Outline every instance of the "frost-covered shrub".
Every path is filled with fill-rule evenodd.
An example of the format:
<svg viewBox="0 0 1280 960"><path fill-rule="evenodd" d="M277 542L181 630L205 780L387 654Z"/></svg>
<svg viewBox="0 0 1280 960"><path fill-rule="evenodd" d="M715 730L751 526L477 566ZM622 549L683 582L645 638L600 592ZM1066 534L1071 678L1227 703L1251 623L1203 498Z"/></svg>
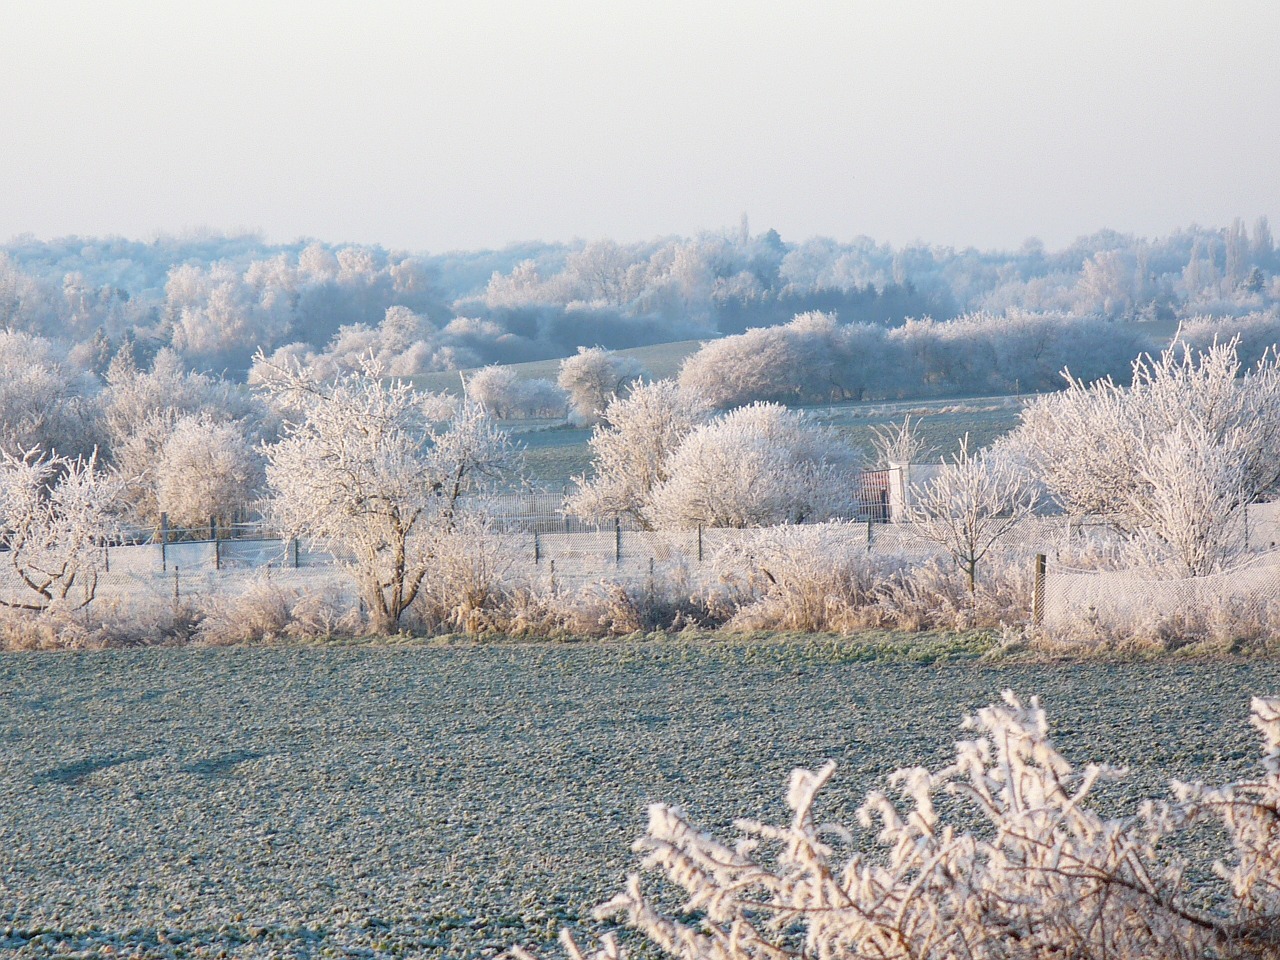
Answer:
<svg viewBox="0 0 1280 960"><path fill-rule="evenodd" d="M988 574L971 594L965 576L950 558L869 553L860 523L770 527L717 553L715 565L725 590L715 598L715 608L726 618L728 630L783 630L849 632L874 627L914 630L1012 626L1025 623L1029 617L1033 568L1027 556L998 551L990 557Z"/></svg>
<svg viewBox="0 0 1280 960"><path fill-rule="evenodd" d="M919 431L919 418L913 423L910 414L906 414L901 425L891 424L872 427L872 444L875 454L875 463L880 468L917 463L925 445Z"/></svg>
<svg viewBox="0 0 1280 960"><path fill-rule="evenodd" d="M521 379L511 367L491 365L472 373L465 382L467 396L480 405L492 416L498 419L511 419L564 416L568 406L568 397L565 391L553 382L542 378Z"/></svg>
<svg viewBox="0 0 1280 960"><path fill-rule="evenodd" d="M690 431L665 464L667 478L652 488L644 515L654 529L688 529L696 527L747 527L783 523L811 522L852 515L859 503L853 481L861 465L860 454L831 429L812 424L803 413L772 403L756 403L727 413Z"/></svg>
<svg viewBox="0 0 1280 960"><path fill-rule="evenodd" d="M720 609L694 586L686 569L668 568L641 582L627 582L603 578L575 586L556 581L553 574L545 581L528 585L512 593L505 606L503 632L516 636L557 637L611 637L658 631L676 631L688 628L714 628L722 622Z"/></svg>
<svg viewBox="0 0 1280 960"><path fill-rule="evenodd" d="M663 878L658 890L635 872L622 893L596 909L598 918L615 917L647 938L658 951L681 960L759 960L788 957L912 960L1042 960L1047 957L1171 960L1274 957L1280 905L1280 700L1255 698L1252 718L1264 741L1263 771L1255 778L1219 787L1173 782L1170 801L1150 800L1112 817L1099 812L1092 797L1099 783L1122 779L1125 771L1095 763L1076 769L1054 748L1038 698L1025 702L1006 690L1003 703L984 708L964 722L974 736L957 743L955 762L939 770L906 767L891 775L887 791L873 790L858 811L858 827L824 823L816 816L816 800L835 774L835 764L793 772L786 796L793 820L778 826L747 819L737 821L738 839L727 843L703 831L676 807L651 805L647 833L635 843L642 871ZM1170 840L1205 823L1222 826L1232 851L1216 871L1179 853ZM567 932L561 939L573 960L617 960L627 953L610 934L596 952L583 953ZM1222 881L1196 890L1189 880L1194 872L1203 877L1216 872ZM1183 847L1203 857L1204 844Z"/></svg>
<svg viewBox="0 0 1280 960"><path fill-rule="evenodd" d="M435 536L423 561L426 571L415 603L410 611L412 625L429 632L455 631L470 634L492 633L500 630L508 596L514 585L509 579L516 553L511 537L492 531L481 516L462 516L450 529Z"/></svg>
<svg viewBox="0 0 1280 960"><path fill-rule="evenodd" d="M269 576L256 578L242 592L230 597L211 596L201 604L203 617L196 631L196 641L208 645L226 645L274 641L281 637L292 619L291 609L301 596L300 589L285 587L271 580Z"/></svg>
<svg viewBox="0 0 1280 960"><path fill-rule="evenodd" d="M785 526L766 528L746 540L737 541L720 551L715 558L716 570L726 589L719 601L729 616L727 627L731 630L837 631L851 623L855 611L873 606L879 585L900 565L868 555L860 524L835 523L811 526Z"/></svg>
<svg viewBox="0 0 1280 960"><path fill-rule="evenodd" d="M1197 353L1184 344L1176 344L1155 357L1140 357L1134 364L1132 386L1125 388L1106 380L1089 385L1073 379L1064 392L1039 398L1025 409L1020 426L1001 445L1006 455L1022 462L1040 478L1059 505L1074 518L1102 518L1132 538L1147 537L1159 543L1178 576L1202 576L1224 568L1237 555L1243 509L1280 481L1280 358L1274 353L1252 369L1242 371L1234 341Z"/></svg>
<svg viewBox="0 0 1280 960"><path fill-rule="evenodd" d="M713 407L725 409L757 401L802 402L861 398L871 385L880 386L885 356L883 328L861 324L839 324L833 314L816 312L800 313L787 324L749 329L744 333L707 342L682 365L678 379L683 389L701 394Z"/></svg>
<svg viewBox="0 0 1280 960"><path fill-rule="evenodd" d="M280 580L268 570L254 578L239 592L228 596L212 595L200 601L200 621L194 633L195 642L214 646L292 640L328 639L336 636L354 636L365 632L367 621L361 617L354 600L334 585L318 590L312 585L305 587Z"/></svg>

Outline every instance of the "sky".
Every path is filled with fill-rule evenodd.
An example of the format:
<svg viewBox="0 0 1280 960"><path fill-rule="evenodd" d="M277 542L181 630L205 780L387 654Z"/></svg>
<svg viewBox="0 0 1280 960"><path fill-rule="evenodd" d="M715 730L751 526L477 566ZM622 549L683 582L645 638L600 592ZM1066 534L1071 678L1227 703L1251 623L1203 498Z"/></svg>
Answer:
<svg viewBox="0 0 1280 960"><path fill-rule="evenodd" d="M0 78L0 237L112 234L140 238L197 229L261 231L271 241L310 237L432 252L500 246L521 240L638 239L735 227L745 211L754 233L773 226L789 241L818 236L1012 249L1034 235L1054 249L1104 227L1153 237L1183 226L1280 215L1280 4L1272 0L1073 2L947 0L537 2L363 0L359 2L6 0Z"/></svg>

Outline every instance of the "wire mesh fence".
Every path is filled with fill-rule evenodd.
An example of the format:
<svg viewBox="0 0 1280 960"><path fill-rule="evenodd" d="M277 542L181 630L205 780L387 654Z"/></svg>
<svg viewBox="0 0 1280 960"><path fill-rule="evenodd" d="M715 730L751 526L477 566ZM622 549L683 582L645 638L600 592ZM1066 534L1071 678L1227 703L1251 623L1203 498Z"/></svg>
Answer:
<svg viewBox="0 0 1280 960"><path fill-rule="evenodd" d="M276 584L334 596L355 597L351 557L306 540L261 536L252 538L131 544L102 548L95 579L80 581L77 591L91 584L97 590L93 606L123 612L132 604L144 609L236 596L266 578ZM501 530L492 525L454 548L491 559L492 567L507 584L572 587L602 581L633 585L674 580L693 590L715 586L724 571L722 560L732 549L739 562L750 559L752 547L769 529L698 528L685 530L645 531L621 527L581 531ZM839 543L841 550L922 560L944 553L942 546L924 539L913 525L845 521L800 528L813 531L815 544ZM1029 554L1055 550L1068 530L1062 518L1040 518L1019 525L1005 537L1001 549ZM0 567L0 601L11 604L38 599L10 568Z"/></svg>
<svg viewBox="0 0 1280 960"><path fill-rule="evenodd" d="M1052 631L1086 630L1110 636L1175 629L1194 635L1223 627L1238 633L1272 630L1280 624L1280 552L1268 552L1215 575L1174 579L1155 579L1130 571L1079 570L1053 562L1047 564L1044 579L1043 624Z"/></svg>
<svg viewBox="0 0 1280 960"><path fill-rule="evenodd" d="M769 532L761 529L700 528L663 531L640 531L622 523L566 525L557 494L508 497L488 516L485 531L462 545L490 558L504 583L572 588L600 581L636 585L666 580L696 591L715 587L726 573L725 557L732 555L735 563L751 563L753 544ZM1032 565L1037 554L1047 556L1039 601L1027 597L1027 614L1036 606L1041 622L1052 630L1091 629L1114 633L1153 623L1182 624L1189 630L1228 616L1242 622L1280 625L1280 551L1265 553L1218 576L1177 580L1155 579L1133 571L1076 569L1061 560L1069 547L1116 537L1106 525L1080 526L1058 516L1031 518L1010 530L995 547L1002 555ZM211 602L238 595L267 579L279 586L355 603L355 585L350 556L315 543L239 528L235 537L117 545L102 549L93 608L123 612L129 609ZM911 523L864 520L812 525L815 544L913 562L944 556L947 551ZM1280 508L1252 510L1247 526L1254 543L1267 548L1280 533ZM12 570L0 565L0 603L38 600Z"/></svg>

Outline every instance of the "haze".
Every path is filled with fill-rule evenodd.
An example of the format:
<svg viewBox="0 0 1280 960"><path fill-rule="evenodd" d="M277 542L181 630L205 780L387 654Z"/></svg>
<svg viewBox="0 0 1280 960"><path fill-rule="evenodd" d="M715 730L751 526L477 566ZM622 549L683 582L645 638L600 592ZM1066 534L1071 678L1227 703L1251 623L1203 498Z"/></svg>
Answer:
<svg viewBox="0 0 1280 960"><path fill-rule="evenodd" d="M1280 37L1280 6L1271 2L1074 4L940 3L555 3L18 3L8 4L0 175L8 186L0 214L0 235L118 234L140 237L191 227L260 229L276 241L308 236L421 250L491 247L522 239L643 238L735 224L741 213L791 239L820 235L1009 248L1034 234L1053 247L1102 227L1153 235L1193 222L1223 223L1280 211L1275 161L1280 138L1280 77L1272 58Z"/></svg>

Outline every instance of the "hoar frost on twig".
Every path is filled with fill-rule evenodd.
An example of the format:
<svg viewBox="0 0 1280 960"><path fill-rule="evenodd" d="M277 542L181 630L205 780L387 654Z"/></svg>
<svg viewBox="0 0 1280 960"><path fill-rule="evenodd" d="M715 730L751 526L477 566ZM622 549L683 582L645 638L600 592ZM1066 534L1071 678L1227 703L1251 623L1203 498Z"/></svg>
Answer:
<svg viewBox="0 0 1280 960"><path fill-rule="evenodd" d="M787 798L794 819L784 827L741 819L739 840L729 844L701 831L679 809L659 804L650 809L648 832L635 845L643 870L661 875L683 894L679 915L665 914L636 873L622 893L597 909L597 918L619 917L667 954L687 960L782 960L786 958L881 958L885 960L1009 960L1017 958L1111 958L1274 957L1280 941L1280 699L1254 700L1254 723L1265 736L1264 778L1218 788L1176 784L1174 803L1145 801L1134 814L1107 819L1092 808L1095 785L1125 772L1095 763L1077 770L1051 745L1045 713L1036 697L1025 703L1007 690L1003 702L980 710L965 722L976 738L958 743L954 763L936 772L923 768L901 769L889 779L898 799L878 790L870 793L857 815L864 830L879 825L879 853L856 851L841 860L836 849L852 845L852 831L816 820L814 800L834 774L835 764L793 772ZM1236 858L1218 870L1232 885L1229 904L1209 911L1194 904L1184 877L1187 864L1164 844L1170 836L1205 819L1220 820L1230 835ZM561 939L573 960L615 960L627 954L614 937L586 954L566 932Z"/></svg>

